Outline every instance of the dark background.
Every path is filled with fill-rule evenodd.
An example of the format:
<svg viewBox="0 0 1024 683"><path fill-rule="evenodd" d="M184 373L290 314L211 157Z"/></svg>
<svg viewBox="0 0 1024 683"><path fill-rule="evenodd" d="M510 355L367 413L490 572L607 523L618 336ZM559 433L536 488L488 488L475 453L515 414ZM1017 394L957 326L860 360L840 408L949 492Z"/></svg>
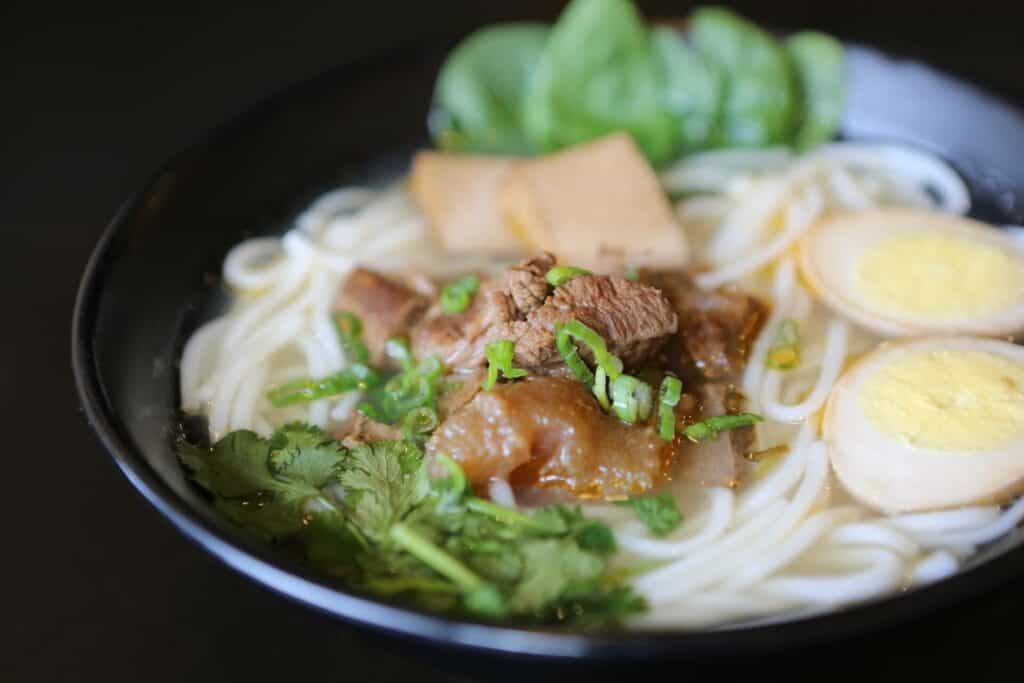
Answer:
<svg viewBox="0 0 1024 683"><path fill-rule="evenodd" d="M5 304L0 341L4 443L0 473L6 534L0 573L0 681L105 681L464 680L439 673L479 662L358 633L286 602L227 570L174 532L126 483L89 431L72 386L69 364L69 326L75 289L87 255L107 221L159 164L205 131L274 92L348 61L413 41L449 41L485 21L516 16L552 17L560 2L336 2L247 6L240 2L160 10L140 4L120 6L1 3L0 8L0 277ZM761 23L783 27L817 26L838 35L923 59L1024 104L1024 48L1020 36L1024 6L977 1L969 5L900 2L836 3L779 1L733 3ZM743 676L752 680L845 674L884 680L963 671L976 681L1018 677L1019 619L1024 606L1024 579L994 590L985 600L920 621L912 627L814 652L782 653L776 661L747 664ZM651 17L684 14L689 2L641 2ZM696 679L707 671L676 666L672 675Z"/></svg>

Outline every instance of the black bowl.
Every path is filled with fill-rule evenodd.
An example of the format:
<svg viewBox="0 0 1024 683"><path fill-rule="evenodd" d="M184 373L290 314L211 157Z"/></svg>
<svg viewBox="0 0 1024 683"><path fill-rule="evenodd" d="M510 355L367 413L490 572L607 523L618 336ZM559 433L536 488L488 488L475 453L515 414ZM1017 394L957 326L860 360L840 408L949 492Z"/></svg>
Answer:
<svg viewBox="0 0 1024 683"><path fill-rule="evenodd" d="M75 310L72 342L75 379L90 422L130 482L184 534L242 574L297 601L353 623L440 644L490 651L566 658L637 659L767 653L868 632L965 599L1024 570L1024 546L1016 533L986 548L962 572L940 583L828 614L786 622L694 632L622 633L586 635L502 628L441 617L356 595L264 546L252 542L221 518L186 478L173 455L172 440L179 428L177 366L183 342L198 325L226 302L219 281L220 263L230 245L255 234L279 233L302 206L327 187L400 173L414 148L426 143L424 124L434 75L443 52L416 48L384 59L344 67L268 100L174 159L128 202L106 230L85 270ZM849 63L851 86L843 126L845 138L907 143L936 152L952 162L970 182L977 217L997 223L1021 223L1024 211L1024 115L965 84L914 63L894 61L868 49L851 46Z"/></svg>

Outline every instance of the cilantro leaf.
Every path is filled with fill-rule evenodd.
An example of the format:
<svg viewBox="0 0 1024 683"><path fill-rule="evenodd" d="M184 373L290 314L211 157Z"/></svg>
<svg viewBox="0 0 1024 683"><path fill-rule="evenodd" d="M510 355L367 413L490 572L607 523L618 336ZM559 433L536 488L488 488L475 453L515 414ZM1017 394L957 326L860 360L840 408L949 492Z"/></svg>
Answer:
<svg viewBox="0 0 1024 683"><path fill-rule="evenodd" d="M339 481L345 490L345 507L354 523L369 537L379 541L384 538L391 526L400 521L428 495L430 486L423 464L423 454L415 444L407 441L378 441L362 444L351 450L339 475Z"/></svg>
<svg viewBox="0 0 1024 683"><path fill-rule="evenodd" d="M524 565L522 578L512 596L511 604L515 609L527 612L537 612L549 603L557 600L565 595L572 585L597 581L605 569L605 563L598 557L580 548L576 543L562 539L540 539L523 542L521 549Z"/></svg>
<svg viewBox="0 0 1024 683"><path fill-rule="evenodd" d="M273 435L270 441L269 468L277 475L319 488L330 482L337 475L337 469L345 455L343 448L324 431L316 427L299 423L292 423L281 428Z"/></svg>
<svg viewBox="0 0 1024 683"><path fill-rule="evenodd" d="M616 503L619 505L631 507L639 520L656 536L664 536L672 532L681 524L682 516L678 508L676 498L668 493L658 495L634 498Z"/></svg>

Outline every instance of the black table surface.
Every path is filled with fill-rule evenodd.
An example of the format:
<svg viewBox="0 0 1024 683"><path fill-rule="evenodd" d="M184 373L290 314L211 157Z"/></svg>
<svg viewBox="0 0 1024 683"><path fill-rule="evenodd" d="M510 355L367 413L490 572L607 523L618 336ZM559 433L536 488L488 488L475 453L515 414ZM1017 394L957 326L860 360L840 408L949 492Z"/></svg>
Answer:
<svg viewBox="0 0 1024 683"><path fill-rule="evenodd" d="M451 675L454 656L354 631L259 588L227 569L176 533L127 483L90 433L72 385L69 364L69 326L74 295L85 259L108 219L162 161L211 127L283 87L343 63L412 40L451 37L498 16L551 16L562 3L526 0L521 2L348 3L336 1L255 8L238 3L209 3L193 11L177 2L172 11L133 6L38 3L23 8L7 1L0 9L0 249L5 309L0 357L5 438L0 499L6 512L0 663L0 681L149 681L374 680L469 681L467 674ZM852 3L836 9L825 3L746 3L741 8L773 26L821 26L839 35L920 57L1024 104L1024 50L1018 34L1024 12L992 1L945 7L932 3ZM977 681L1016 676L1020 611L1024 611L1024 580L993 589L986 599L920 620L907 628L796 657L782 656L749 674L755 680L793 677L798 671L826 678L842 673L879 679L964 672ZM687 2L640 3L654 15L683 13Z"/></svg>

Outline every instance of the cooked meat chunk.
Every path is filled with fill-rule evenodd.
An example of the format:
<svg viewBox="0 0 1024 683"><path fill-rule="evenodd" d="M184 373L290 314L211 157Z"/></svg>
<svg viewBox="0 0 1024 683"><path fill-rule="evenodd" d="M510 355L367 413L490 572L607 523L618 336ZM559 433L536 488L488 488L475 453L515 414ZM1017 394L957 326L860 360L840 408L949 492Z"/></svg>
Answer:
<svg viewBox="0 0 1024 683"><path fill-rule="evenodd" d="M695 371L707 379L716 380L738 377L745 365L747 353L768 314L766 304L731 287L708 291L698 288L687 275L680 273L643 274L643 281L662 290L670 300L679 317L678 335L669 348L670 362L677 370L686 374Z"/></svg>
<svg viewBox="0 0 1024 683"><path fill-rule="evenodd" d="M488 342L509 336L502 337L508 326L515 319L517 314L514 303L500 281L488 280L482 282L468 309L460 314L446 314L438 309L432 309L430 314L412 328L410 338L414 355L420 358L437 357L450 369L467 369L482 366L485 362L485 347Z"/></svg>
<svg viewBox="0 0 1024 683"><path fill-rule="evenodd" d="M681 451L677 464L672 470L673 477L687 480L706 486L735 486L745 477L749 470L750 462L745 458L751 450L754 439L753 427L745 427L724 432L716 439L699 443L693 443L685 439L681 439ZM696 396L687 394L677 407L677 414L685 423L691 423L714 416L742 412L744 408L745 398L735 387L724 383L706 383L697 388Z"/></svg>
<svg viewBox="0 0 1024 683"><path fill-rule="evenodd" d="M393 336L407 334L410 326L423 314L429 303L426 298L407 286L378 273L362 268L357 268L350 274L341 287L333 307L334 311L348 311L359 317L362 323L364 341L371 352L374 362L382 361L385 342Z"/></svg>
<svg viewBox="0 0 1024 683"><path fill-rule="evenodd" d="M353 448L359 444L382 440L396 440L404 438L402 432L396 427L372 420L358 413L343 427L333 435L347 448Z"/></svg>
<svg viewBox="0 0 1024 683"><path fill-rule="evenodd" d="M667 298L657 289L621 278L605 276L580 276L558 287L543 305L528 315L525 324L518 327L516 357L519 363L529 366L538 366L560 361L554 340L554 325L576 319L594 329L605 340L610 351L618 356L628 365L639 364L651 357L677 329L678 319ZM580 351L586 357L586 348Z"/></svg>
<svg viewBox="0 0 1024 683"><path fill-rule="evenodd" d="M508 292L519 313L525 315L541 306L549 294L550 288L546 278L547 273L556 263L554 255L543 251L540 255L525 260L507 270L506 279Z"/></svg>
<svg viewBox="0 0 1024 683"><path fill-rule="evenodd" d="M552 290L544 283L544 297L540 297L542 277L554 263L548 254L524 262L510 270L505 283L483 283L469 310L459 315L432 314L414 328L411 339L417 356L438 356L449 367L475 367L485 363L484 347L491 341L508 338L516 343L515 364L535 370L545 370L562 362L555 345L554 325L576 319L596 330L606 341L611 352L619 355L626 364L639 364L652 357L677 329L677 317L666 297L655 288L620 278L605 276L580 276Z"/></svg>
<svg viewBox="0 0 1024 683"><path fill-rule="evenodd" d="M556 377L531 377L521 381L499 385L490 391L480 393L442 424L427 443L428 456L442 451L458 462L478 491L484 491L492 478L506 479L515 486L562 490L581 498L611 498L639 494L649 490L663 480L674 455L675 445L661 440L650 426L629 426L601 410L586 387L576 379Z"/></svg>

